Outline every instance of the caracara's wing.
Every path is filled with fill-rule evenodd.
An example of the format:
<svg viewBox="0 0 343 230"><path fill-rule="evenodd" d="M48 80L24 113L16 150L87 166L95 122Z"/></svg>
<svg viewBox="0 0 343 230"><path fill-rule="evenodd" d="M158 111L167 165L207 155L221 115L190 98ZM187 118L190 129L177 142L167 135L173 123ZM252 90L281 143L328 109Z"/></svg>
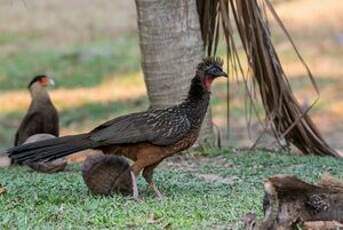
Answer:
<svg viewBox="0 0 343 230"><path fill-rule="evenodd" d="M58 113L54 106L48 104L38 107L30 108L28 112L23 119L21 124L17 131L15 138L15 146L23 143L29 137L36 134L40 133L44 133L51 134L55 136L59 136L59 122Z"/></svg>
<svg viewBox="0 0 343 230"><path fill-rule="evenodd" d="M159 145L167 145L175 143L187 134L191 128L191 124L186 115L174 109L168 109L166 110L157 110L140 113L136 113L120 117L107 122L93 130L91 133L90 139L104 145L148 142Z"/></svg>
<svg viewBox="0 0 343 230"><path fill-rule="evenodd" d="M29 137L33 135L38 133L42 133L42 131L44 127L42 121L43 118L44 120L44 116L41 113L37 112L28 112L24 117L16 133L15 140L15 146L21 144Z"/></svg>
<svg viewBox="0 0 343 230"><path fill-rule="evenodd" d="M43 129L43 133L46 133L51 134L58 137L59 135L59 120L58 113L54 106L52 105L48 105L41 109L44 110L44 114L43 115L44 117L42 121Z"/></svg>

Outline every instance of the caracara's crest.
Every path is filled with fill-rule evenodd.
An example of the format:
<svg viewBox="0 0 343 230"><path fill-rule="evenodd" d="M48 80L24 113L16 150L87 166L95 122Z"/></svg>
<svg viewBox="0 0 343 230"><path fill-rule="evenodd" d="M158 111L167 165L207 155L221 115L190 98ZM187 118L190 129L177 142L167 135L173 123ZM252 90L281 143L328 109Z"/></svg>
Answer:
<svg viewBox="0 0 343 230"><path fill-rule="evenodd" d="M29 88L36 82L41 81L46 78L47 80L47 76L45 75L37 75L39 76L35 76L28 85L28 89Z"/></svg>
<svg viewBox="0 0 343 230"><path fill-rule="evenodd" d="M202 61L197 67L198 70L205 71L205 70L210 68L214 66L217 66L221 68L223 67L223 59L222 59L218 57L207 57L202 60Z"/></svg>

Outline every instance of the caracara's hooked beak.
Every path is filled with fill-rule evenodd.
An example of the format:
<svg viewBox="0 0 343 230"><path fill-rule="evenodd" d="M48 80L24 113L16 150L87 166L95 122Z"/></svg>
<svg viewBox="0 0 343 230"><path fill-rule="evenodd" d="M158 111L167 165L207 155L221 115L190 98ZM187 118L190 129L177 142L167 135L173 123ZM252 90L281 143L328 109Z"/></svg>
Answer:
<svg viewBox="0 0 343 230"><path fill-rule="evenodd" d="M55 81L51 78L49 76L49 85L51 86L55 86Z"/></svg>

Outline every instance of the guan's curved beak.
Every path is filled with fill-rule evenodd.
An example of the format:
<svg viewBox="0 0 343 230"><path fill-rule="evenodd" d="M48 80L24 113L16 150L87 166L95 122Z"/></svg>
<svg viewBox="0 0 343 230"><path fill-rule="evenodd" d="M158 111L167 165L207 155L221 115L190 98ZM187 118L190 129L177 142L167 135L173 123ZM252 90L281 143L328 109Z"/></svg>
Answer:
<svg viewBox="0 0 343 230"><path fill-rule="evenodd" d="M217 68L213 68L211 69L206 73L209 75L210 75L214 77L226 77L226 78L228 77L227 73L222 70L222 69Z"/></svg>
<svg viewBox="0 0 343 230"><path fill-rule="evenodd" d="M217 72L213 73L213 76L218 77L223 77L228 78L228 76L226 72L222 71L215 71Z"/></svg>
<svg viewBox="0 0 343 230"><path fill-rule="evenodd" d="M223 70L220 76L227 78L228 78L228 74L225 72Z"/></svg>

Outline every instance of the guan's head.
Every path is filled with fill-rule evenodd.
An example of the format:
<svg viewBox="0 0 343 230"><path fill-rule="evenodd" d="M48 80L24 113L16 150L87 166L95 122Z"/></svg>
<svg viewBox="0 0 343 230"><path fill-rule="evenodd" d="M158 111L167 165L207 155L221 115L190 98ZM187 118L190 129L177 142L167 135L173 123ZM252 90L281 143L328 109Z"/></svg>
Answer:
<svg viewBox="0 0 343 230"><path fill-rule="evenodd" d="M197 67L197 74L200 78L204 87L209 91L213 80L219 77L228 77L227 73L223 71L223 61L221 58L215 57L206 57Z"/></svg>
<svg viewBox="0 0 343 230"><path fill-rule="evenodd" d="M46 87L50 85L54 85L54 81L52 79L45 75L37 75L39 76L35 76L31 81L28 86L29 89L35 85L38 85L42 87Z"/></svg>

